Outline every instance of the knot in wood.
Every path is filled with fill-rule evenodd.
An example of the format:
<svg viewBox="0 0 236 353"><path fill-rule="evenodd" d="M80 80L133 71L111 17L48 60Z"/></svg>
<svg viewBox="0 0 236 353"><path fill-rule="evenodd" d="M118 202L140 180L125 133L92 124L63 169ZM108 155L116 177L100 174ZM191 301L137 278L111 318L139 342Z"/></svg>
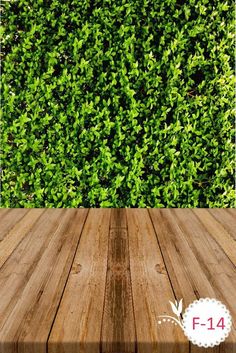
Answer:
<svg viewBox="0 0 236 353"><path fill-rule="evenodd" d="M73 274L77 274L81 272L82 266L81 264L74 264L72 267L71 273L72 272Z"/></svg>
<svg viewBox="0 0 236 353"><path fill-rule="evenodd" d="M162 264L156 264L155 266L155 270L160 274L166 274L166 270L164 265Z"/></svg>

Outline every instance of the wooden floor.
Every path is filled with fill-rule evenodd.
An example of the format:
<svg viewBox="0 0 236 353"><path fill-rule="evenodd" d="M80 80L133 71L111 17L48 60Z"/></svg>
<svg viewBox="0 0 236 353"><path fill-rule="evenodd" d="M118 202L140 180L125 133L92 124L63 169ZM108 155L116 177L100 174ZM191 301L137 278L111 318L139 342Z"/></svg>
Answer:
<svg viewBox="0 0 236 353"><path fill-rule="evenodd" d="M93 353L97 352L128 353L136 352L145 353L198 353L202 352L219 353L232 353L236 351L236 210L176 209L77 209L47 209L0 209L0 353ZM183 334L181 328L169 323L157 325L158 315L172 314L169 301L184 298L184 308L199 297L217 298L227 305L234 319L233 328L230 335L224 343L212 349L199 348L190 344Z"/></svg>

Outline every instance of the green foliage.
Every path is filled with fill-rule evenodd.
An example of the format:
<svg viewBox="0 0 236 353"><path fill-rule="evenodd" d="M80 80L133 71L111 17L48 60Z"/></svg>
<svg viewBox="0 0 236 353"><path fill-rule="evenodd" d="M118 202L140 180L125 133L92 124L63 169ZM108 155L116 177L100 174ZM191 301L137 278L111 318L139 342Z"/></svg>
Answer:
<svg viewBox="0 0 236 353"><path fill-rule="evenodd" d="M3 116L2 121L2 207L9 207L167 207L230 207L234 206L234 70L233 54L234 42L234 5L232 0L191 0L187 2L180 0L51 0L13 0L3 3L2 54L3 58L2 85Z"/></svg>

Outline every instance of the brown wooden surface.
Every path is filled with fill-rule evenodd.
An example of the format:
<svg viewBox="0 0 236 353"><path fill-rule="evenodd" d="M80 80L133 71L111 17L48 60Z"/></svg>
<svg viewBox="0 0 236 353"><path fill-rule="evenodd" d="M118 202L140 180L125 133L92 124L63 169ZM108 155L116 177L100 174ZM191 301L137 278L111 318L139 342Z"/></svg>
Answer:
<svg viewBox="0 0 236 353"><path fill-rule="evenodd" d="M135 352L135 344L136 338L131 285L131 279L130 268L128 234L127 229L126 214L120 210L117 212L113 209L111 213L108 254L107 270L104 309L101 340L102 346L102 352L115 352L130 353Z"/></svg>
<svg viewBox="0 0 236 353"><path fill-rule="evenodd" d="M169 307L169 299L174 303L175 298L157 240L155 232L150 221L148 211L143 209L131 209L127 210L128 222L128 228L130 244L130 254L131 274L134 304L134 311L136 319L137 341L138 352L149 353L164 352L188 352L188 343L181 330L177 330L173 324L163 325L157 327L157 321L158 315L166 315L170 312Z"/></svg>
<svg viewBox="0 0 236 353"><path fill-rule="evenodd" d="M163 353L236 353L236 210L230 209L125 209L30 209L0 209L0 353ZM201 297L211 297L223 301L231 312L233 319L233 329L224 343L211 349L200 348L189 343L179 327L169 323L157 324L158 315L173 315L168 301L183 298L185 308L193 301Z"/></svg>
<svg viewBox="0 0 236 353"><path fill-rule="evenodd" d="M75 257L73 264L57 315L52 330L49 340L49 352L77 353L82 351L89 352L99 352L103 309L106 278L109 227L110 215L110 210L98 209L91 209L88 216Z"/></svg>

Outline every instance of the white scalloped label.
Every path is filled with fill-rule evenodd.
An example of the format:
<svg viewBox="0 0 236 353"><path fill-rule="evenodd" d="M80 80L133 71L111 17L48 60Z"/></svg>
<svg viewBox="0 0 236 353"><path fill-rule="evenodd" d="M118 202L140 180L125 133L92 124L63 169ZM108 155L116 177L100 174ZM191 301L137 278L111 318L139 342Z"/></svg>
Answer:
<svg viewBox="0 0 236 353"><path fill-rule="evenodd" d="M232 322L231 316L228 310L224 304L219 301L215 299L206 298L202 298L193 302L193 303L188 306L183 315L183 319L182 323L184 332L185 334L192 343L198 346L207 348L216 346L223 342L229 334L231 330Z"/></svg>
<svg viewBox="0 0 236 353"><path fill-rule="evenodd" d="M232 319L229 311L223 303L215 299L206 298L202 298L195 301L189 305L182 315L183 307L183 299L173 302L169 301L175 317L170 315L159 315L157 323L160 325L164 324L173 324L180 327L189 340L194 344L200 347L205 347L205 348L217 346L227 338L231 330L232 323Z"/></svg>

